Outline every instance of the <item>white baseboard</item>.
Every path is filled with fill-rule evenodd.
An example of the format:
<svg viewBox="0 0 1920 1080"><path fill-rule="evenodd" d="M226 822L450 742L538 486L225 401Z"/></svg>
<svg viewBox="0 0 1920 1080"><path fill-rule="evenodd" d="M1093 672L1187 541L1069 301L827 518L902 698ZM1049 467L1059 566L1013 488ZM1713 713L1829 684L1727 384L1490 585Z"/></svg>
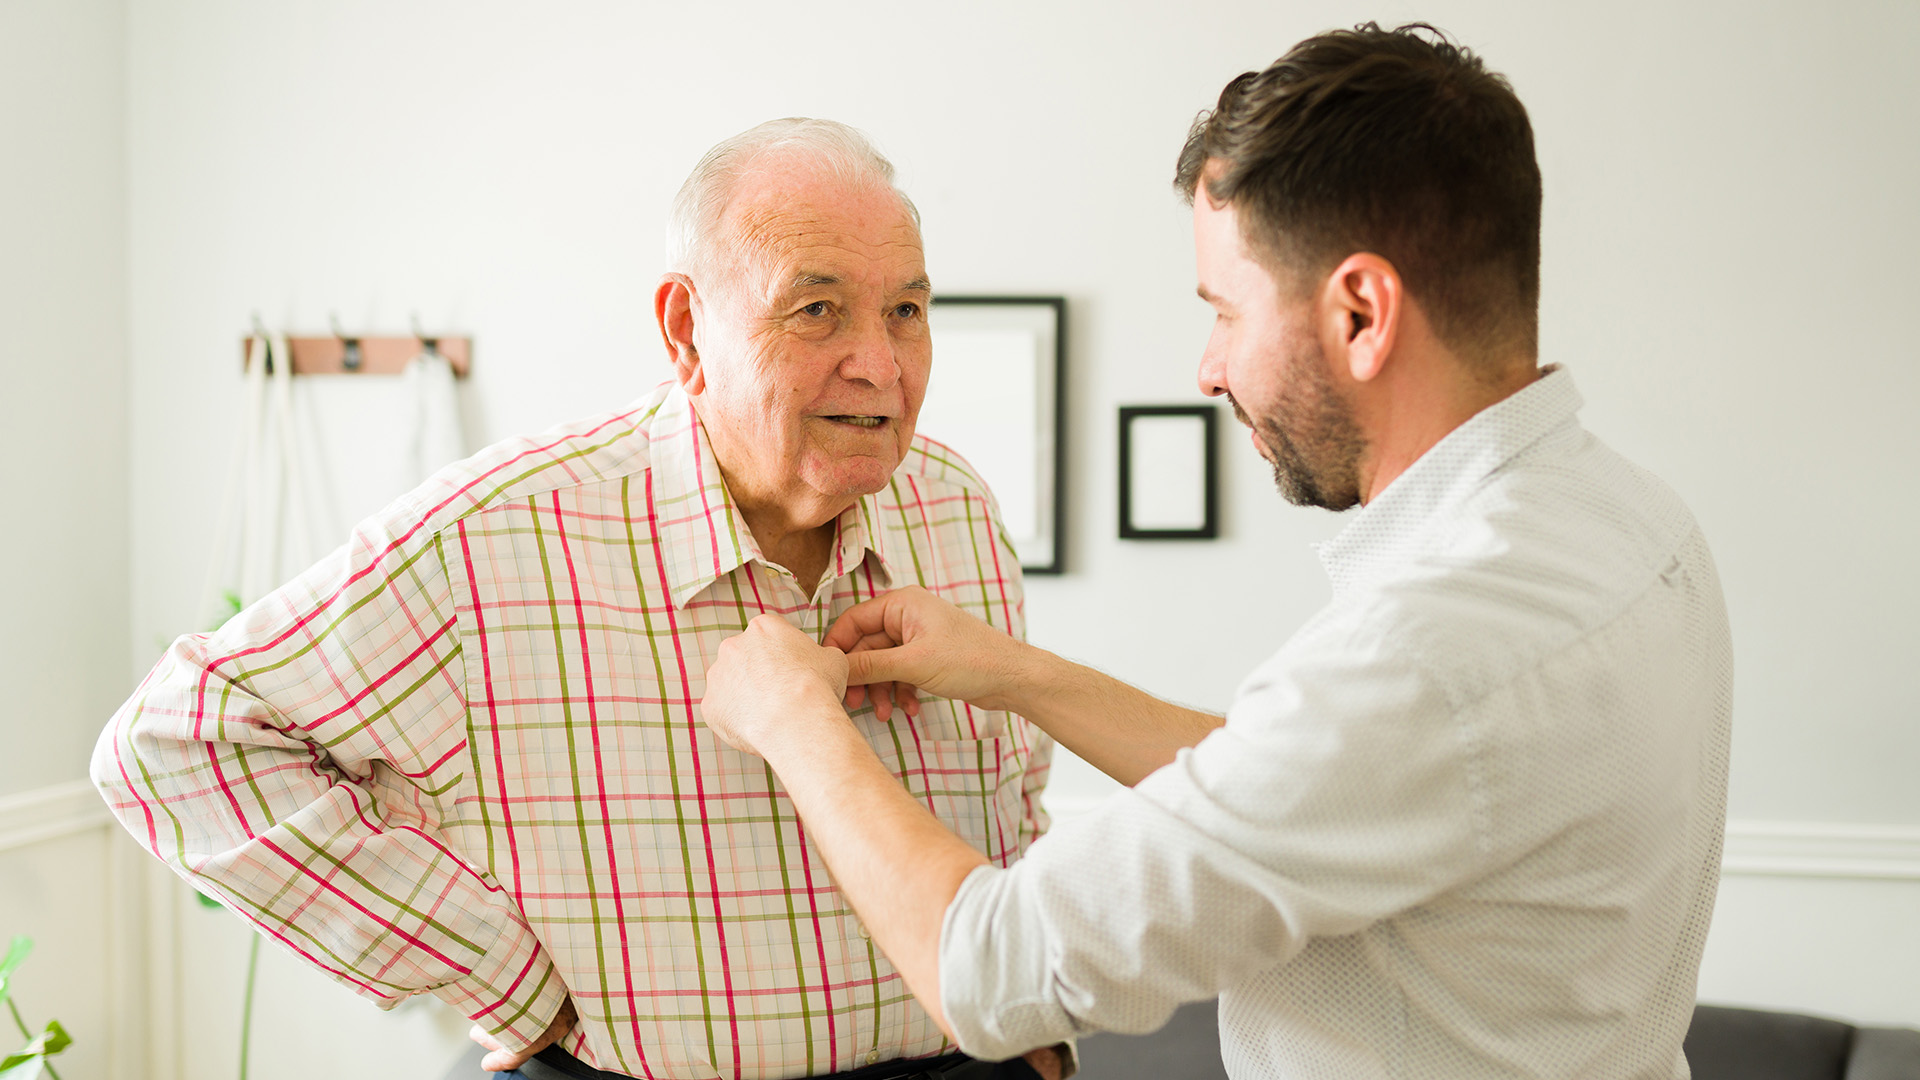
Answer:
<svg viewBox="0 0 1920 1080"><path fill-rule="evenodd" d="M103 799L91 782L83 779L36 789L0 798L0 852L108 825L113 820Z"/></svg>
<svg viewBox="0 0 1920 1080"><path fill-rule="evenodd" d="M1762 821L1738 819L1728 821L1722 871L1727 875L1920 881L1920 825L1903 825ZM1044 803L1055 820L1066 820L1089 811L1103 802L1101 795L1049 795Z"/></svg>
<svg viewBox="0 0 1920 1080"><path fill-rule="evenodd" d="M1737 820L1728 822L1723 874L1920 881L1920 826L1845 823L1780 822Z"/></svg>

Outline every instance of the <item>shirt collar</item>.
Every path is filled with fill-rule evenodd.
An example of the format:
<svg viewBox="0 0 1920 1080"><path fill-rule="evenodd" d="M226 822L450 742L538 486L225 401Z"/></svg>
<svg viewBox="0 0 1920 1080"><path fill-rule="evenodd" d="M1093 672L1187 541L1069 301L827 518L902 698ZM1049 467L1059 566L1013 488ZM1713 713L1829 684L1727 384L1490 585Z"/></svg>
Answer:
<svg viewBox="0 0 1920 1080"><path fill-rule="evenodd" d="M1358 513L1338 535L1316 547L1336 594L1375 580L1411 558L1430 531L1427 526L1446 511L1467 499L1485 480L1547 434L1576 424L1575 415L1584 402L1567 371L1552 364L1530 385L1474 415L1435 444Z"/></svg>
<svg viewBox="0 0 1920 1080"><path fill-rule="evenodd" d="M669 596L678 609L707 587L749 561L766 559L727 489L703 426L683 388L671 385L649 422L650 498ZM837 518L833 557L828 572L830 582L861 568L869 551L874 555L874 587L891 588L896 566L891 553L901 550L901 540L880 512L878 495L863 495Z"/></svg>

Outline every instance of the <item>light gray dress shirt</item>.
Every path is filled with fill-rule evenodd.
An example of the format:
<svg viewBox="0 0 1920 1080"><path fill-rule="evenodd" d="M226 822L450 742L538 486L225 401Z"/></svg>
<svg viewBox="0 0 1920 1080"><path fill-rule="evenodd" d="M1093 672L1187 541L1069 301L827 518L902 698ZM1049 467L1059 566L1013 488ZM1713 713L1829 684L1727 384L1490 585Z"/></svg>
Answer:
<svg viewBox="0 0 1920 1080"><path fill-rule="evenodd" d="M1058 826L1011 869L982 867L967 878L947 914L940 947L943 1008L966 1052L996 1059L1099 1029L1143 1033L1163 1024L1178 1004L1219 994L1224 1062L1233 1077L1686 1077L1681 1049L1719 876L1731 706L1731 647L1722 594L1706 543L1685 505L1658 480L1605 447L1576 422L1580 399L1567 373L1551 369L1529 387L1473 417L1420 458L1321 550L1335 598L1243 683L1223 727L1133 788Z"/></svg>

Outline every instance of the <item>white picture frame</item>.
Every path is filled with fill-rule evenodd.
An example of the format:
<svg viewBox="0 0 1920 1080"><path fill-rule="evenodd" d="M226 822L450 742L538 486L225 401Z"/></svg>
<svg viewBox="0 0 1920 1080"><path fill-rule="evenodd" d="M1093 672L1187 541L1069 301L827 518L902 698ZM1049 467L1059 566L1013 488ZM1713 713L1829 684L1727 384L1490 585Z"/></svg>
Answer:
<svg viewBox="0 0 1920 1080"><path fill-rule="evenodd" d="M941 296L929 307L929 323L933 341L933 368L916 431L946 445L968 461L996 494L1005 527L1025 573L1058 575L1065 570L1063 517L1065 504L1064 427L1065 298L1056 296Z"/></svg>

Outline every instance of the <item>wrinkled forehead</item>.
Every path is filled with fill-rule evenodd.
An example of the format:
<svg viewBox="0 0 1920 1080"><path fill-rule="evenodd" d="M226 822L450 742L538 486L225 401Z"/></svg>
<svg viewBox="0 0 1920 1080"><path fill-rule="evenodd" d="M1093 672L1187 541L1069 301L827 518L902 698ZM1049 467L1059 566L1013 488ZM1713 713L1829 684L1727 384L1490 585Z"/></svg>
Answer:
<svg viewBox="0 0 1920 1080"><path fill-rule="evenodd" d="M764 168L742 178L723 218L721 242L742 285L756 294L805 270L892 289L925 276L921 235L897 192L878 179L851 181L820 171L794 173Z"/></svg>

